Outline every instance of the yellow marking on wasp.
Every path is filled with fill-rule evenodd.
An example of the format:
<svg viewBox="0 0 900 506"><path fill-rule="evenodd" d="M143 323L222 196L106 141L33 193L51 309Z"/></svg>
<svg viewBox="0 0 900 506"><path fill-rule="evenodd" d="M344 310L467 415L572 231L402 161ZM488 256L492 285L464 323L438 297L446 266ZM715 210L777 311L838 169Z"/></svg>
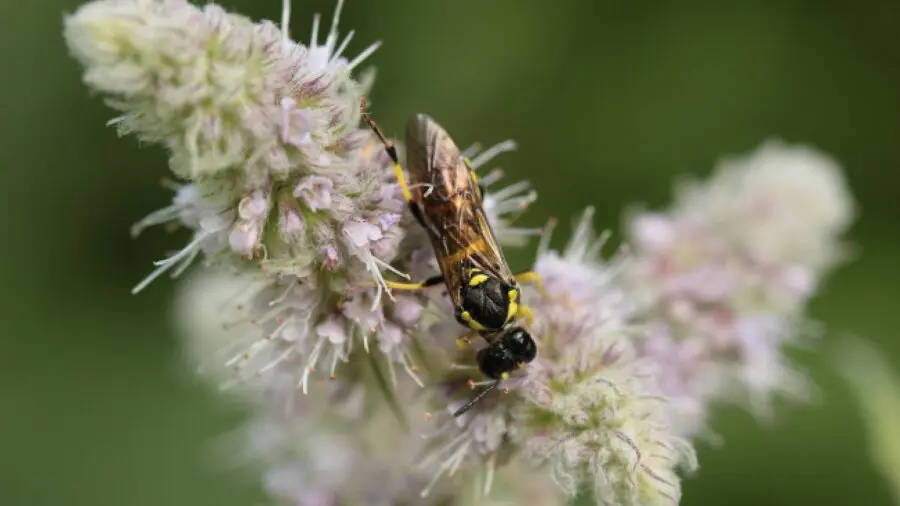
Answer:
<svg viewBox="0 0 900 506"><path fill-rule="evenodd" d="M501 380L507 380L509 377L511 375L507 372L503 372L501 375Z"/></svg>
<svg viewBox="0 0 900 506"><path fill-rule="evenodd" d="M518 290L514 289L510 289L508 292L508 298L509 302L507 315L506 318L506 322L510 321L516 316L520 309L518 302L518 296L519 298Z"/></svg>
<svg viewBox="0 0 900 506"><path fill-rule="evenodd" d="M488 248L485 239L482 238L472 243L464 249L456 252L449 256L445 261L447 263L456 263L467 257L472 255L473 253L486 251Z"/></svg>
<svg viewBox="0 0 900 506"><path fill-rule="evenodd" d="M469 281L468 285L471 287L475 287L482 284L487 281L488 281L489 277L484 274L477 274L472 277Z"/></svg>
<svg viewBox="0 0 900 506"><path fill-rule="evenodd" d="M472 329L476 331L480 331L487 329L481 324L472 318L471 314L467 311L463 311L460 315L460 318Z"/></svg>
<svg viewBox="0 0 900 506"><path fill-rule="evenodd" d="M477 268L470 268L468 271L468 276L472 277L473 276L477 274L482 272L481 269Z"/></svg>
<svg viewBox="0 0 900 506"><path fill-rule="evenodd" d="M533 284L538 291L543 297L547 296L543 283L541 276L538 273L531 271L523 273L514 276L515 280L520 283L525 284Z"/></svg>

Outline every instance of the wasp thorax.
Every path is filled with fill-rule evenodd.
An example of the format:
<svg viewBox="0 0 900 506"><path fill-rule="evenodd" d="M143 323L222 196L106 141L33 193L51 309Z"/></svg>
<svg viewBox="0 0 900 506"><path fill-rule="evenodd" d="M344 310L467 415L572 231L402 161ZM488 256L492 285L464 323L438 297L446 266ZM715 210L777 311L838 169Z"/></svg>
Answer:
<svg viewBox="0 0 900 506"><path fill-rule="evenodd" d="M500 329L506 324L509 318L509 309L511 302L509 293L511 288L505 283L495 278L491 278L484 274L474 274L468 283L464 284L461 291L461 322L478 330L484 329Z"/></svg>

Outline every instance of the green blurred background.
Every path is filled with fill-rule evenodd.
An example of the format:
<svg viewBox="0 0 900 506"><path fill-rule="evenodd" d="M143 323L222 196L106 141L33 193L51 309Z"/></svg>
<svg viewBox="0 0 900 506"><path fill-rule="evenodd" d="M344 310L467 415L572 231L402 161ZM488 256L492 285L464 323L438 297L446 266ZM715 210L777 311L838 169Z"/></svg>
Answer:
<svg viewBox="0 0 900 506"><path fill-rule="evenodd" d="M375 114L389 132L400 132L406 116L424 110L440 120L463 145L515 138L521 150L498 161L514 179L531 178L542 197L526 218L539 225L550 214L563 220L556 242L564 240L571 217L587 204L597 206L596 226L618 228L622 206L635 201L659 206L668 200L672 180L681 173L706 174L721 155L746 152L771 135L815 145L842 161L862 214L850 237L859 247L860 259L835 274L813 305L813 315L829 325L824 348L849 333L879 341L895 364L900 360L897 260L900 256L898 159L900 155L900 3L876 1L649 2L480 0L380 2L349 0L341 27L357 29L352 54L379 38L386 44L370 60L380 72L371 100ZM262 498L255 477L216 470L210 459L213 438L242 420L241 408L226 404L182 369L170 316L173 283L165 279L137 297L129 289L151 269L151 262L185 238L154 229L135 242L128 237L128 225L171 198L158 182L167 172L164 154L157 148L142 149L132 138L121 140L103 123L114 115L80 83L80 68L68 57L61 35L62 14L76 9L76 0L5 1L0 4L0 133L4 211L2 330L0 361L0 506L80 505L250 505ZM717 411L713 425L726 440L723 448L699 443L701 472L685 481L683 505L885 505L890 501L886 487L868 461L860 419L842 381L831 371L827 352L805 356L823 390L822 403L812 406L781 406L775 425L763 427L738 410ZM321 11L329 22L333 1L295 0L292 28L296 38L307 41L312 13ZM256 18L279 19L279 0L228 0L224 5ZM512 258L522 267L528 253Z"/></svg>

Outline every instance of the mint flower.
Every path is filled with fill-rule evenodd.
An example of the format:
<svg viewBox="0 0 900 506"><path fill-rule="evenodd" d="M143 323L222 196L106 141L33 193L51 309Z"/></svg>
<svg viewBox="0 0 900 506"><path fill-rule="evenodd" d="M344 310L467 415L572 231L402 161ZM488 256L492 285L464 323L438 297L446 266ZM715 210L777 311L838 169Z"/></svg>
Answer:
<svg viewBox="0 0 900 506"><path fill-rule="evenodd" d="M807 397L811 388L805 376L790 365L782 353L785 346L801 344L812 332L803 314L807 301L813 296L823 275L846 256L840 237L853 218L853 204L836 162L811 148L770 141L748 155L724 160L707 182L682 184L670 209L665 212L636 212L628 220L632 261L625 264L626 289L639 300L641 319L650 328L640 341L641 352L661 365L660 387L679 409L673 413L680 433L689 435L703 429L706 409L711 400L744 401L757 415L770 416L770 397L779 393L797 397Z"/></svg>
<svg viewBox="0 0 900 506"><path fill-rule="evenodd" d="M573 497L582 483L591 484L598 504L676 504L680 495L680 481L675 471L682 464L687 470L695 466L692 447L667 428L666 400L658 395L652 362L641 359L631 342L639 329L630 323L634 305L615 283L620 266L615 262L604 265L597 256L604 239L593 240L590 225L592 210L586 211L570 243L562 254L541 248L535 270L544 278L547 298L528 293L536 315L533 335L540 341L537 359L507 381L508 394L498 393L488 397L458 419L442 416L432 454L424 461L435 469L434 485L443 476L471 466L472 460L484 462L490 472L515 453L551 476L564 494ZM445 377L446 415L455 411L472 394L466 379L475 372L463 366L472 363L472 350L463 350Z"/></svg>
<svg viewBox="0 0 900 506"><path fill-rule="evenodd" d="M455 321L446 288L391 292L388 280L421 280L440 272L429 239L410 213L380 140L360 124L360 104L373 76L355 72L379 45L374 43L354 57L345 54L354 32L339 36L340 0L322 43L319 16L314 17L309 43L296 42L287 34L291 5L285 1L280 27L269 21L255 22L211 4L198 8L186 0L93 0L65 18L65 36L71 52L84 68L84 82L120 114L109 123L144 143L159 145L169 154L171 202L135 223L133 236L156 224L188 230L188 243L164 259L133 291L138 292L165 273L177 278L200 259L204 265L181 282L175 312L187 361L216 386L237 392L252 407L253 420L237 432L241 452L228 454L258 464L264 487L275 500L298 506L560 504L587 486L598 505L650 506L680 502L681 474L697 467L691 441L707 429L706 414L715 402L738 402L765 416L775 394L808 395L812 385L784 358L784 348L803 343L813 330L803 311L826 274L847 257L840 237L853 220L854 206L836 163L816 150L771 141L746 156L724 160L709 180L681 185L669 210L631 212L626 223L629 243L605 261L599 254L609 236L595 237L588 208L563 252L550 251L545 233L533 268L543 279L544 290L521 287L535 317L528 325L539 346L537 356L461 417L451 415L486 383L474 363L481 341L458 350L454 343L468 330ZM465 151L486 190L483 206L501 245L518 247L543 231L516 225L517 218L538 196L527 181L497 188L504 171L492 165L497 156L516 147L510 140L482 150L475 145Z"/></svg>
<svg viewBox="0 0 900 506"><path fill-rule="evenodd" d="M349 37L338 45L337 23L340 3L324 45L318 44L318 17L308 47L290 40L287 34L270 22L255 23L210 3L201 9L183 0L101 0L86 4L65 20L66 38L73 53L85 67L85 83L106 96L109 104L123 114L112 122L123 133L135 133L141 141L163 145L170 154L170 168L175 176L185 181L177 186L173 204L148 216L133 227L134 234L151 225L174 222L193 230L193 238L184 249L157 264L157 271L136 287L136 291L167 270L177 275L201 253L218 254L217 259L231 262L257 261L262 269L275 275L304 273L323 266L329 269L363 270L378 283L402 236L395 228L402 201L385 189L389 175L385 161L364 148L372 135L359 128L359 102L366 86L352 78L351 72L377 47L375 43L349 62L343 55Z"/></svg>

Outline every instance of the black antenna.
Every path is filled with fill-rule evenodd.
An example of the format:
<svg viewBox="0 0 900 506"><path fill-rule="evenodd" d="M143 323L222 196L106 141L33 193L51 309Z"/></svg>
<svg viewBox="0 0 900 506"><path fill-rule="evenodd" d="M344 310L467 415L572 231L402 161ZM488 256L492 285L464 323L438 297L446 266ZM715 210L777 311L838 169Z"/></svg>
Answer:
<svg viewBox="0 0 900 506"><path fill-rule="evenodd" d="M501 381L497 380L482 390L465 404L455 412L451 415L455 418L460 416L468 411L479 401L486 395L498 387Z"/></svg>

